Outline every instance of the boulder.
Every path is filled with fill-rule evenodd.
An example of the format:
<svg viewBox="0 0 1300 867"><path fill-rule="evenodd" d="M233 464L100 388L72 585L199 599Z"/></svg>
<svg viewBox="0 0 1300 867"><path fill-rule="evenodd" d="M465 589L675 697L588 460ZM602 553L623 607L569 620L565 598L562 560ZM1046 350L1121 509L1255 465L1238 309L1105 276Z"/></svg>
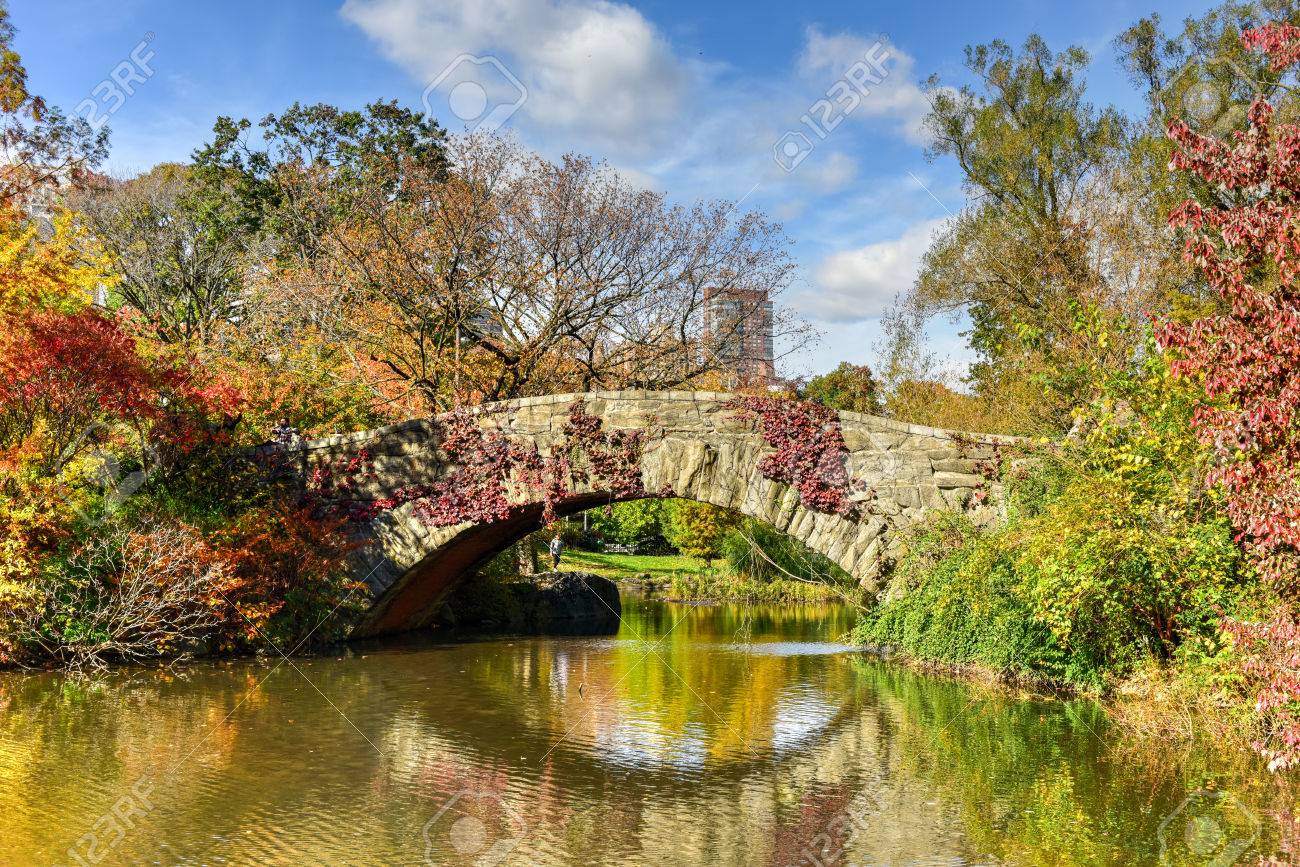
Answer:
<svg viewBox="0 0 1300 867"><path fill-rule="evenodd" d="M511 584L512 590L520 601L523 612L523 630L541 633L568 634L611 634L617 631L620 622L621 606L617 584L613 580L593 574L576 572L551 572L534 575L532 581Z"/></svg>
<svg viewBox="0 0 1300 867"><path fill-rule="evenodd" d="M505 584L506 599L494 598L496 594L457 593L450 602L450 616L443 616L443 622L480 630L515 633L569 635L604 635L616 633L620 624L621 606L617 584L608 578L582 572L548 572Z"/></svg>

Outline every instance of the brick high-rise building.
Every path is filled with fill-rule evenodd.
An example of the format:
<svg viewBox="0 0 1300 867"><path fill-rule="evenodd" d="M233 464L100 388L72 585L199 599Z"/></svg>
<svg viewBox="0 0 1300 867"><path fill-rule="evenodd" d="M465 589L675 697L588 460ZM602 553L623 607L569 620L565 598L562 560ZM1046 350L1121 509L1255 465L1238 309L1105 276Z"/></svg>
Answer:
<svg viewBox="0 0 1300 867"><path fill-rule="evenodd" d="M767 290L733 289L705 289L704 328L710 351L723 361L726 368L737 380L730 385L747 384L767 385L775 378L773 329L773 305Z"/></svg>

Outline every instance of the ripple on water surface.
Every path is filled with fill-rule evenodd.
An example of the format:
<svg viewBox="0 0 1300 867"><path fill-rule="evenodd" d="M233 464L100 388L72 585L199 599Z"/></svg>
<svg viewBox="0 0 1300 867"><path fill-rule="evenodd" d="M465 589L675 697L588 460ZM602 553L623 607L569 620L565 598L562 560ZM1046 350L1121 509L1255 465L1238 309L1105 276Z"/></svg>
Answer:
<svg viewBox="0 0 1300 867"><path fill-rule="evenodd" d="M1272 845L1276 799L1266 783L1201 760L1195 778L1152 755L1113 760L1100 713L1087 703L1021 700L888 667L834 641L851 627L851 611L832 606L681 606L628 599L621 633L614 638L511 638L464 642L386 644L338 658L199 664L175 674L120 672L95 685L44 674L0 677L1 864L411 864L434 863L626 864L1049 863L1149 863L1159 857L1161 824L1210 776L1261 821L1258 848ZM1241 828L1215 813L1227 839Z"/></svg>

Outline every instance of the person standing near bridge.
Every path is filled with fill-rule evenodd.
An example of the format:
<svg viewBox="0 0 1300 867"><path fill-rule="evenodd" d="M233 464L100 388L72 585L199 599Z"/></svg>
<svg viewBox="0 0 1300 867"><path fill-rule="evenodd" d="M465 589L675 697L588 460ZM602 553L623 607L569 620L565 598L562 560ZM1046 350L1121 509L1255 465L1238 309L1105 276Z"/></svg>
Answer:
<svg viewBox="0 0 1300 867"><path fill-rule="evenodd" d="M558 532L552 539L549 545L549 550L552 561L552 571L558 571L559 569L564 543Z"/></svg>
<svg viewBox="0 0 1300 867"><path fill-rule="evenodd" d="M272 429L271 434L271 442L285 448L291 447L299 438L298 432L289 422L287 418L281 418Z"/></svg>

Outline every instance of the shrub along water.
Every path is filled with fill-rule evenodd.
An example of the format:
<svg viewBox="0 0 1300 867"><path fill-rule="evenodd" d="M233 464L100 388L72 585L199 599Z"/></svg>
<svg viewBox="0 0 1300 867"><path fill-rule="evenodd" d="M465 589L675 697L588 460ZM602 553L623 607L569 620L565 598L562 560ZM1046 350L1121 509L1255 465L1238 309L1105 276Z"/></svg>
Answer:
<svg viewBox="0 0 1300 867"><path fill-rule="evenodd" d="M954 516L934 519L912 539L886 597L858 626L857 637L865 643L894 645L915 657L943 662L979 664L1009 673L1090 691L1105 691L1149 662L1185 664L1214 657L1227 641L1217 627L1223 613L1256 605L1254 589L1217 494L1204 485L1205 454L1187 424L1194 405L1192 385L1170 376L1167 361L1154 350L1130 371L1104 377L1104 396L1079 417L1078 435L1060 446L1042 445L1003 471L1008 487L1006 524L982 534Z"/></svg>

